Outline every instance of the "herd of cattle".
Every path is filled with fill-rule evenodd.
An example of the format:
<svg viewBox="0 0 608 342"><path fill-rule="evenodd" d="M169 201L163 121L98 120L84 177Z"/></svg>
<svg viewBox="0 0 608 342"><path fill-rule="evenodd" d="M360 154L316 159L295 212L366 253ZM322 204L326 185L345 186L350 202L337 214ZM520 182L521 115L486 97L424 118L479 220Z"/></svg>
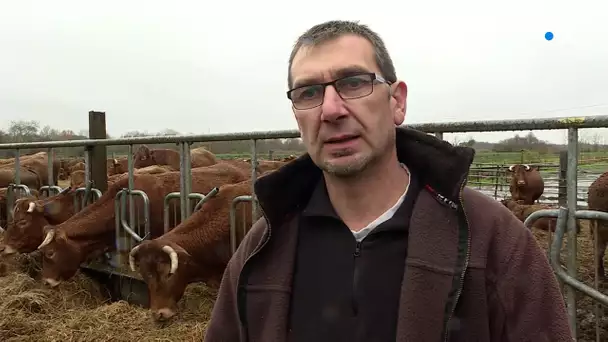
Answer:
<svg viewBox="0 0 608 342"><path fill-rule="evenodd" d="M132 249L129 255L129 263L134 272L139 272L150 289L150 306L155 318L161 320L172 317L188 283L202 281L212 286L219 284L224 269L231 256L229 211L233 198L252 194L251 164L247 159L220 160L203 147L191 150L191 192L206 194L216 187L220 190L215 196L208 198L202 207L181 223L178 214L175 228L165 233L163 215L164 199L167 194L180 191L179 152L166 149L151 149L141 146L134 155L134 189L145 192L149 200L150 238ZM24 196L16 200L4 233L3 255L40 251L42 256L42 280L53 287L74 276L83 262L102 256L107 252L115 249L115 223L114 200L118 191L128 187L127 158L109 159L107 164L108 176L108 190L98 199L80 210L75 207L76 188L84 186L84 162L78 159L58 160L54 165L54 179L69 178L71 185L58 194L43 197L33 190L48 185L47 176L48 162L46 152L20 157L21 183L31 188L31 196ZM5 160L0 167L0 185L6 194L6 187L14 181L15 160ZM259 160L255 173L260 176L277 169L295 157L291 157L280 161ZM237 206L237 216L239 226L251 224L251 203ZM0 199L0 206L6 206L6 195ZM135 208L143 203L134 200Z"/></svg>
<svg viewBox="0 0 608 342"><path fill-rule="evenodd" d="M217 186L220 192L206 200L204 204L182 223L177 216L172 229L165 233L164 218L164 200L168 193L180 191L180 156L178 152L166 149L151 149L143 145L133 155L134 177L134 189L145 192L149 200L149 215L150 238L131 249L128 259L131 270L139 273L148 286L151 312L156 320L165 320L173 317L187 285L194 282L204 282L210 286L218 286L225 268L231 256L230 231L230 208L234 197L252 195L251 165L246 159L221 160L203 147L191 150L191 192L206 194ZM70 185L57 195L43 196L34 190L48 185L48 156L45 152L19 157L20 183L31 188L31 196L23 196L15 200L10 221L6 219L8 213L0 211L0 226L4 227L4 245L0 247L3 255L40 251L42 258L42 280L53 287L74 276L82 263L116 249L115 242L116 237L114 200L117 193L128 186L127 158L111 159L107 161L108 189L99 199L81 209L75 206L76 189L85 186L84 161L80 159L60 159L53 162L53 181L70 179ZM512 175L510 183L511 198L500 201L522 221L535 211L551 207L536 203L544 191L544 182L537 168L522 163L508 168ZM589 209L608 211L608 172L599 177L589 188L588 197ZM0 208L6 207L6 189L15 179L15 158L0 161ZM259 177L277 169L295 157L277 161L260 160L255 171ZM238 225L250 226L252 219L251 203L247 202L237 208ZM596 224L599 240L598 256L603 257L608 238L608 225ZM536 228L554 231L556 219L542 218L533 223ZM604 274L603 262L599 262L600 275ZM134 200L135 208L143 203Z"/></svg>

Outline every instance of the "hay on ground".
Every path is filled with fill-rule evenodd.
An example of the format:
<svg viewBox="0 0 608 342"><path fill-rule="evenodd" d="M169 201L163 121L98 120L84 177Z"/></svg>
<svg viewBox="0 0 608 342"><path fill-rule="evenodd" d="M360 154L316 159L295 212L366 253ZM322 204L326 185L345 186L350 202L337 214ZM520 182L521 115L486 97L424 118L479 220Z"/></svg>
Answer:
<svg viewBox="0 0 608 342"><path fill-rule="evenodd" d="M0 259L0 341L95 341L202 341L205 330L216 295L215 291L200 284L191 284L180 302L180 312L176 318L168 322L157 324L152 320L149 310L122 301L110 302L103 288L80 272L71 281L60 284L55 290L44 285L39 279L40 257L36 252L31 255L19 255Z"/></svg>

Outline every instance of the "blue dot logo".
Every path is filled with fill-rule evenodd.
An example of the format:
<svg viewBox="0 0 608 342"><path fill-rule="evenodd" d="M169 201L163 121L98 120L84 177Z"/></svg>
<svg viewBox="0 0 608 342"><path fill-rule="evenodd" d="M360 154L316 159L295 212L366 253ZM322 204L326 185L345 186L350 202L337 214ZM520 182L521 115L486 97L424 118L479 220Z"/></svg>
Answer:
<svg viewBox="0 0 608 342"><path fill-rule="evenodd" d="M554 37L553 33L551 32L546 32L545 34L545 38L547 41L551 41Z"/></svg>

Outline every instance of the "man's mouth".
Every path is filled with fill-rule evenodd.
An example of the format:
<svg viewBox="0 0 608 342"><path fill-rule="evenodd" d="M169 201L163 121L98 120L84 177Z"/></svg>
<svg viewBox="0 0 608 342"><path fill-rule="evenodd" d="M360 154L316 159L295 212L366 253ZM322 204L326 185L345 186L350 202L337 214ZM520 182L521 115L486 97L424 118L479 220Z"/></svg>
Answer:
<svg viewBox="0 0 608 342"><path fill-rule="evenodd" d="M348 142L356 139L360 136L356 135L342 135L338 136L335 136L330 138L325 141L326 144L334 144Z"/></svg>

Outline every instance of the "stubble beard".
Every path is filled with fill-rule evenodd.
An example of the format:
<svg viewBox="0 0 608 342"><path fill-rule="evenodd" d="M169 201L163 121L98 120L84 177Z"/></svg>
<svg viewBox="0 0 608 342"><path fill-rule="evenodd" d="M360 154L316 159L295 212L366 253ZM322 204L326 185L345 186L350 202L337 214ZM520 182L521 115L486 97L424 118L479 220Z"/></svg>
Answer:
<svg viewBox="0 0 608 342"><path fill-rule="evenodd" d="M372 155L356 156L353 160L346 164L336 163L324 160L318 165L320 169L333 176L344 178L350 178L356 176L366 169L373 160L374 159ZM350 156L355 152L351 149L344 149L332 154L332 157L337 158Z"/></svg>

